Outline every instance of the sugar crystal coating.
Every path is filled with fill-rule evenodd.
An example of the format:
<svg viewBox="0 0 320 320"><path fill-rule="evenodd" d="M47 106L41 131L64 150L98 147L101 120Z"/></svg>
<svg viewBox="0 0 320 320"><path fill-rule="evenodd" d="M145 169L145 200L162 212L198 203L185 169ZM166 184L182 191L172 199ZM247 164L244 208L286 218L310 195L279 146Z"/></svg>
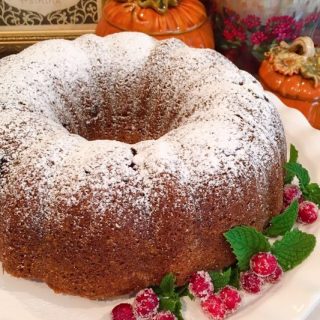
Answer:
<svg viewBox="0 0 320 320"><path fill-rule="evenodd" d="M202 271L198 271L192 275L189 281L189 285L188 287L190 292L193 296L201 299L205 298L213 293L214 289L214 287L210 276L208 272Z"/></svg>
<svg viewBox="0 0 320 320"><path fill-rule="evenodd" d="M318 219L319 211L318 205L310 201L304 201L299 204L298 217L298 222L306 224L311 224L315 222Z"/></svg>

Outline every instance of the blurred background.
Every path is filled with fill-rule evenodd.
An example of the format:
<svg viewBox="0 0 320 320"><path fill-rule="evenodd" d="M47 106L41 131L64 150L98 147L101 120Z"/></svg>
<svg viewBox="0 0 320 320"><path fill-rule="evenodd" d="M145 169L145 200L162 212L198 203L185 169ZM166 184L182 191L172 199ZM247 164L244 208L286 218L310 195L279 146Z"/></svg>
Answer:
<svg viewBox="0 0 320 320"><path fill-rule="evenodd" d="M273 45L283 40L289 42L301 35L307 35L313 38L316 45L320 45L320 0L315 0L142 0L66 0L64 5L56 4L61 2L48 1L44 4L34 6L33 0L0 0L0 55L3 56L20 50L26 46L39 40L56 37L73 38L81 34L95 32L99 21L97 33L103 35L121 31L142 31L156 36L161 39L172 36L178 37L190 45L197 47L213 47L215 37L215 48L231 60L241 68L256 73L266 51ZM205 11L201 6L200 1L205 5ZM5 41L9 36L10 40L4 45Z"/></svg>
<svg viewBox="0 0 320 320"><path fill-rule="evenodd" d="M267 89L275 93L286 105L299 109L315 128L320 128L320 0L66 0L62 1L50 0L35 3L33 0L0 0L0 57L15 53L36 42L53 38L61 38L72 39L86 33L95 33L101 36L124 31L137 31L146 33L158 39L176 37L192 47L205 48L215 48L238 66L259 78ZM296 62L301 60L298 55L304 56L308 55L300 45L295 48L296 58L288 58L288 52L282 52L278 58L280 65L274 65L270 58L265 57L267 52L284 41L290 43L300 36L310 36L316 48L312 57L308 56L304 64L297 67ZM302 74L301 69L309 71Z"/></svg>

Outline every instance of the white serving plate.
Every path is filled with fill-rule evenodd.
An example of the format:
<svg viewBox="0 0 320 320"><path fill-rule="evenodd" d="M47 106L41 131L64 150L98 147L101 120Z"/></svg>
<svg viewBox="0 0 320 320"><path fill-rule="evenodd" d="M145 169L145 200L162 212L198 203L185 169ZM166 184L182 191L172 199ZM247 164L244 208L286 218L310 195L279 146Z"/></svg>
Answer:
<svg viewBox="0 0 320 320"><path fill-rule="evenodd" d="M91 301L81 298L56 294L44 284L15 278L5 274L0 274L0 320L108 320L111 309L116 304L126 300L96 301ZM317 247L309 258L301 265L292 271L288 272L280 283L271 287L262 295L256 298L250 303L243 307L230 318L234 320L269 320L273 319L290 320L301 320L310 319L310 315L320 303L320 257L319 253L320 243L320 220L315 225L303 228L307 231L316 235L318 239ZM320 131L313 129L299 112L286 107L274 96L270 94L270 98L277 105L285 127L288 143L294 143L300 152L300 161L309 169L313 181L320 182ZM185 320L207 320L200 309L198 303L184 299L184 314ZM314 314L311 319L320 319L320 314Z"/></svg>

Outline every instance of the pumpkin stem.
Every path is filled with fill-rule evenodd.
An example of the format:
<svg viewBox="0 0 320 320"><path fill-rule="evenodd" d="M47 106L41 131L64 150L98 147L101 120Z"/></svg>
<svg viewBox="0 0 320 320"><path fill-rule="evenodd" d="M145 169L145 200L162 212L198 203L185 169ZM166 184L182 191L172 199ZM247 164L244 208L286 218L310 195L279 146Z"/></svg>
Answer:
<svg viewBox="0 0 320 320"><path fill-rule="evenodd" d="M290 45L283 41L280 44L281 47L285 48L290 52L296 53L303 56L307 58L312 57L315 55L315 49L313 40L309 37L299 37L293 41L291 45Z"/></svg>
<svg viewBox="0 0 320 320"><path fill-rule="evenodd" d="M269 58L269 62L273 64L274 70L284 75L291 76L295 74L299 74L307 79L311 79L314 81L316 88L320 83L320 49L316 49L313 42L311 38L307 37L298 37L293 43L289 44L285 42L281 42L279 46L274 47L265 55Z"/></svg>
<svg viewBox="0 0 320 320"><path fill-rule="evenodd" d="M154 10L158 13L160 14L164 14L168 11L169 7L177 7L179 3L179 0L134 0L136 1L128 0L117 0L117 1L122 3L131 2L136 2L140 8L150 8Z"/></svg>

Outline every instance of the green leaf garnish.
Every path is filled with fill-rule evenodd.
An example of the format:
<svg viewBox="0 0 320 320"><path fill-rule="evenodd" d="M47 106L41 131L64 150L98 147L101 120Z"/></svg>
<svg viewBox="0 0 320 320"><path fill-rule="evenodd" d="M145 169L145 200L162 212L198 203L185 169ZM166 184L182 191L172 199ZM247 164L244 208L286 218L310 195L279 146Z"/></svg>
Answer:
<svg viewBox="0 0 320 320"><path fill-rule="evenodd" d="M182 313L181 314L182 308L182 304L180 300L181 299L176 299L172 297L166 297L160 296L159 299L159 307L161 311L169 311L176 315L176 316L178 319L179 320L183 320Z"/></svg>
<svg viewBox="0 0 320 320"><path fill-rule="evenodd" d="M320 186L316 183L310 183L310 177L307 169L304 168L301 164L297 163L298 152L293 145L291 145L289 162L285 164L286 174L285 183L291 183L294 177L297 177L299 181L299 185L305 199L309 200L315 203L320 207Z"/></svg>
<svg viewBox="0 0 320 320"><path fill-rule="evenodd" d="M288 162L291 163L296 163L298 159L298 152L294 145L291 144L290 147L290 157ZM285 184L291 184L295 176L292 172L286 171Z"/></svg>
<svg viewBox="0 0 320 320"><path fill-rule="evenodd" d="M229 284L230 285L238 289L240 288L240 271L238 267L239 266L233 265L231 269L231 274Z"/></svg>
<svg viewBox="0 0 320 320"><path fill-rule="evenodd" d="M315 203L319 206L320 206L320 188L318 184L316 183L310 183L310 184L303 188L302 187L302 192L305 198Z"/></svg>
<svg viewBox="0 0 320 320"><path fill-rule="evenodd" d="M160 286L161 294L165 296L170 296L174 294L175 292L175 285L176 279L174 275L175 274L170 273L166 275L165 275L162 280L160 284Z"/></svg>
<svg viewBox="0 0 320 320"><path fill-rule="evenodd" d="M251 257L255 254L259 252L266 252L270 251L271 247L266 237L255 229L251 227L243 226L238 226L240 227L235 227L223 234L229 243L237 259L239 268L242 271L249 269L249 262Z"/></svg>
<svg viewBox="0 0 320 320"><path fill-rule="evenodd" d="M270 227L265 230L264 234L269 237L276 237L282 235L283 235L288 231L290 231L293 227L298 215L298 201L296 200L292 202L292 203L283 213L273 218L270 223Z"/></svg>
<svg viewBox="0 0 320 320"><path fill-rule="evenodd" d="M282 268L286 271L290 270L301 263L310 255L314 248L316 244L316 239L314 235L308 234L296 229L286 233L282 239L275 242L272 247L271 251L276 257L278 261Z"/></svg>
<svg viewBox="0 0 320 320"><path fill-rule="evenodd" d="M158 296L160 301L160 307L159 305L160 310L172 312L176 316L178 320L183 320L182 313L182 304L180 298L185 295L189 295L188 286L186 285L182 287L176 287L176 277L171 272L163 277L162 281L158 287L154 287L153 289Z"/></svg>
<svg viewBox="0 0 320 320"><path fill-rule="evenodd" d="M289 162L285 164L285 170L291 174L292 174L298 178L300 187L301 189L307 186L310 182L310 177L308 172L301 164L297 163L291 163Z"/></svg>
<svg viewBox="0 0 320 320"><path fill-rule="evenodd" d="M212 272L214 271L209 272L209 274L211 278L214 285L214 291L217 292L224 287L229 284L231 276L231 268L229 268L225 271L219 272Z"/></svg>

